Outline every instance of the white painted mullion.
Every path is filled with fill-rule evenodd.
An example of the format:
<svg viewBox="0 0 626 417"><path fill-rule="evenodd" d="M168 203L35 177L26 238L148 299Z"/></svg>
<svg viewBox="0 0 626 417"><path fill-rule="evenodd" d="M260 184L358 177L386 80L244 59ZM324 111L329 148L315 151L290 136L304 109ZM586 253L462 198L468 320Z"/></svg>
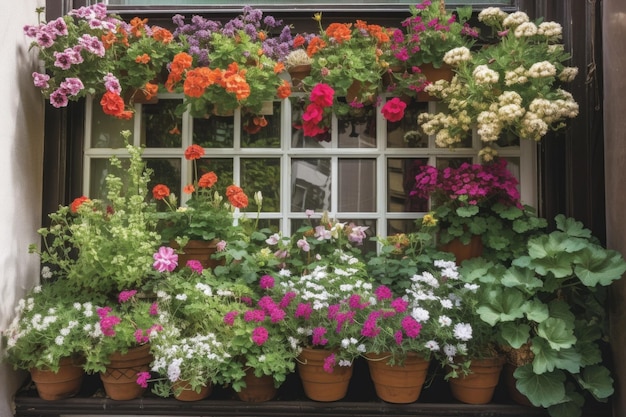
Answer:
<svg viewBox="0 0 626 417"><path fill-rule="evenodd" d="M291 185L291 160L292 126L291 120L292 116L291 100L287 99L283 99L281 104L282 108L280 125L281 127L281 145L282 155L280 158L280 197L281 201L280 205L281 215L281 228L285 236L291 235L291 222L289 216L291 209L292 192Z"/></svg>

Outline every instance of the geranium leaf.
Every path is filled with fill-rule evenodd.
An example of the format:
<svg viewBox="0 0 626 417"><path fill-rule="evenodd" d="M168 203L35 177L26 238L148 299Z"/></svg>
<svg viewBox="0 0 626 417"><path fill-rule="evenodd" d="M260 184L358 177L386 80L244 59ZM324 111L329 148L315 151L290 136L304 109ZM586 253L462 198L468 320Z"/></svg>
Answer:
<svg viewBox="0 0 626 417"><path fill-rule="evenodd" d="M568 348L572 346L576 342L576 338L573 333L573 329L565 320L558 318L551 317L539 323L537 330L537 335L547 341L552 349L557 350Z"/></svg>
<svg viewBox="0 0 626 417"><path fill-rule="evenodd" d="M531 363L517 369L514 373L518 390L523 394L537 407L548 407L563 402L566 394L564 384L566 378L563 372L558 370L540 374L534 373Z"/></svg>
<svg viewBox="0 0 626 417"><path fill-rule="evenodd" d="M524 268L519 268L514 266L508 269L504 274L501 281L502 284L508 287L514 287L523 286L528 291L532 293L534 289L542 287L543 283L541 280L535 277L534 271Z"/></svg>
<svg viewBox="0 0 626 417"><path fill-rule="evenodd" d="M582 222L576 221L575 219L566 217L562 214L560 214L555 217L556 227L566 233L570 236L584 238L586 239L591 238L591 231L583 226Z"/></svg>
<svg viewBox="0 0 626 417"><path fill-rule="evenodd" d="M548 306L539 300L532 300L525 304L524 309L528 320L540 323L549 318L550 314Z"/></svg>
<svg viewBox="0 0 626 417"><path fill-rule="evenodd" d="M583 284L589 287L595 286L599 284L605 286L620 278L626 271L626 263L620 253L610 250L606 250L600 247L588 246L586 250L582 251L577 259L574 272Z"/></svg>
<svg viewBox="0 0 626 417"><path fill-rule="evenodd" d="M500 329L500 333L505 340L512 347L516 349L520 348L522 345L528 341L530 332L530 327L526 324L520 324L513 322L507 322L501 324Z"/></svg>
<svg viewBox="0 0 626 417"><path fill-rule="evenodd" d="M614 391L613 384L613 380L608 369L606 367L598 365L593 365L584 368L582 373L578 379L579 384L586 389L598 400L606 399L612 395Z"/></svg>

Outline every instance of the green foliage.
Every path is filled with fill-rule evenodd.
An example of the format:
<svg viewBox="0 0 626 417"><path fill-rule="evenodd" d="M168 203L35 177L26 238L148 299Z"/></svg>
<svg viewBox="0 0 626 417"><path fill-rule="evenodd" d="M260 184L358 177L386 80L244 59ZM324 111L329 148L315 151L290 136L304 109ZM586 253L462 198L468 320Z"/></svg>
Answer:
<svg viewBox="0 0 626 417"><path fill-rule="evenodd" d="M464 264L461 270L463 277L470 282L479 281L487 284L482 288L480 305L477 310L483 320L496 328L507 352L529 346L532 360L516 371L517 387L536 406L546 407L552 416L579 415L586 393L598 400L605 400L614 392L609 370L602 364L602 346L607 338L605 302L607 298L606 287L626 273L626 263L619 253L602 247L589 231L579 222L560 215L555 218L557 230L536 235L528 239L525 251L511 261L505 272L494 263L475 260ZM471 268L475 265L487 267L487 273L479 278Z"/></svg>

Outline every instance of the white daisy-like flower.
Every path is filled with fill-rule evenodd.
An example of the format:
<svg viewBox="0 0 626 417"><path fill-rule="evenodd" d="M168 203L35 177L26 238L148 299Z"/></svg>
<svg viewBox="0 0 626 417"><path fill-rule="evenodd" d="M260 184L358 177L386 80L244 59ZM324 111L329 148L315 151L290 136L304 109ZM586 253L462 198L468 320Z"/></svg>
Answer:
<svg viewBox="0 0 626 417"><path fill-rule="evenodd" d="M352 364L351 360L343 359L339 361L338 364L341 367L350 367Z"/></svg>
<svg viewBox="0 0 626 417"><path fill-rule="evenodd" d="M445 344L443 348L443 352L449 357L453 357L456 355L457 351L456 347L452 345L448 344Z"/></svg>
<svg viewBox="0 0 626 417"><path fill-rule="evenodd" d="M417 307L412 310L411 315L415 320L419 322L423 322L427 321L430 317L430 315L429 311L425 309L420 307Z"/></svg>
<svg viewBox="0 0 626 417"><path fill-rule="evenodd" d="M472 328L470 324L466 323L456 323L453 330L454 335L458 340L467 341L472 339Z"/></svg>
<svg viewBox="0 0 626 417"><path fill-rule="evenodd" d="M42 278L47 279L48 279L52 278L53 274L51 270L48 266L44 266L41 270L41 274Z"/></svg>
<svg viewBox="0 0 626 417"><path fill-rule="evenodd" d="M174 297L178 300L183 301L187 300L187 294L183 293L179 294L178 294Z"/></svg>
<svg viewBox="0 0 626 417"><path fill-rule="evenodd" d="M429 340L431 341L426 342L425 347L431 351L434 352L441 350L440 349L439 343L434 340Z"/></svg>
<svg viewBox="0 0 626 417"><path fill-rule="evenodd" d="M443 315L439 317L438 321L441 327L447 327L451 325L452 323L452 321L450 317Z"/></svg>
<svg viewBox="0 0 626 417"><path fill-rule="evenodd" d="M64 342L64 336L58 335L60 336L56 336L55 340L55 344L59 346L62 346Z"/></svg>
<svg viewBox="0 0 626 417"><path fill-rule="evenodd" d="M491 69L486 65L478 65L473 72L473 78L477 84L494 84L498 82L499 78L499 73Z"/></svg>
<svg viewBox="0 0 626 417"><path fill-rule="evenodd" d="M561 38L562 34L562 26L557 22L551 21L547 21L539 24L537 34L544 36L551 41L555 41Z"/></svg>

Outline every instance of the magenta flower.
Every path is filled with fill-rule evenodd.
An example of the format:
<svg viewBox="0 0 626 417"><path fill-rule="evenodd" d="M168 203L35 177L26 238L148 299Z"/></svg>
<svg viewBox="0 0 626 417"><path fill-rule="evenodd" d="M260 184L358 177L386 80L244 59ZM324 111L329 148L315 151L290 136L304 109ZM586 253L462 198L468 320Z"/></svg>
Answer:
<svg viewBox="0 0 626 417"><path fill-rule="evenodd" d="M297 295L294 291L288 291L283 297L279 303L279 308L286 308Z"/></svg>
<svg viewBox="0 0 626 417"><path fill-rule="evenodd" d="M405 316L402 320L401 324L404 331L408 337L412 338L416 338L419 334L421 330L422 325L418 322L411 316Z"/></svg>
<svg viewBox="0 0 626 417"><path fill-rule="evenodd" d="M317 327L313 329L312 334L312 344L315 345L323 346L327 344L329 340L324 337L327 331L325 328L321 327Z"/></svg>
<svg viewBox="0 0 626 417"><path fill-rule="evenodd" d="M375 290L375 294L378 301L382 301L387 299L391 299L393 295L391 290L386 286L385 285L381 285Z"/></svg>
<svg viewBox="0 0 626 417"><path fill-rule="evenodd" d="M158 313L158 305L155 301L154 303L152 303L149 309L149 314L153 316L157 315Z"/></svg>
<svg viewBox="0 0 626 417"><path fill-rule="evenodd" d="M372 311L368 316L363 325L361 332L363 336L371 338L376 337L380 333L381 329L377 325L377 320L381 315L381 311Z"/></svg>
<svg viewBox="0 0 626 417"><path fill-rule="evenodd" d="M381 112L385 118L387 120L391 122L397 122L403 119L405 111L407 104L401 100L397 96L386 102L384 106L382 107Z"/></svg>
<svg viewBox="0 0 626 417"><path fill-rule="evenodd" d="M247 322L262 322L265 318L265 312L262 310L249 310L244 313L244 320Z"/></svg>
<svg viewBox="0 0 626 417"><path fill-rule="evenodd" d="M332 353L332 354L325 358L323 368L325 372L329 373L333 373L334 369L334 367L336 364L336 358L334 353Z"/></svg>
<svg viewBox="0 0 626 417"><path fill-rule="evenodd" d="M394 333L394 338L397 345L400 345L402 342L403 338L403 334L401 330L399 330Z"/></svg>
<svg viewBox="0 0 626 417"><path fill-rule="evenodd" d="M408 302L399 297L398 297L391 302L391 307L398 313L402 313L406 311L408 307Z"/></svg>
<svg viewBox="0 0 626 417"><path fill-rule="evenodd" d="M319 83L314 86L310 94L310 101L322 107L330 107L333 103L334 89L327 84L323 83Z"/></svg>
<svg viewBox="0 0 626 417"><path fill-rule="evenodd" d="M238 311L231 311L225 315L223 319L224 323L230 326L232 326L234 323L235 318L236 318L239 313Z"/></svg>
<svg viewBox="0 0 626 417"><path fill-rule="evenodd" d="M260 278L259 284L261 289L265 290L273 288L275 284L275 281L273 277L269 275L265 275Z"/></svg>
<svg viewBox="0 0 626 417"><path fill-rule="evenodd" d="M201 262L197 260L189 260L186 262L186 266L188 267L194 272L198 274L202 274L203 270L203 267Z"/></svg>
<svg viewBox="0 0 626 417"><path fill-rule="evenodd" d="M312 312L312 307L310 303L300 303L296 308L294 315L295 318L304 318L305 320L309 319Z"/></svg>
<svg viewBox="0 0 626 417"><path fill-rule="evenodd" d="M120 304L126 302L132 298L137 292L136 290L128 290L126 291L122 291L118 296L118 301Z"/></svg>
<svg viewBox="0 0 626 417"><path fill-rule="evenodd" d="M178 263L178 256L171 247L161 246L157 252L153 256L154 260L153 267L159 272L164 272L166 271L171 272L177 267Z"/></svg>
<svg viewBox="0 0 626 417"><path fill-rule="evenodd" d="M32 75L35 87L46 89L50 87L49 86L48 81L50 80L50 76L49 75L36 72L33 72Z"/></svg>
<svg viewBox="0 0 626 417"><path fill-rule="evenodd" d="M252 338L253 342L259 346L263 345L268 338L268 331L264 327L260 326L254 329L252 333Z"/></svg>
<svg viewBox="0 0 626 417"><path fill-rule="evenodd" d="M141 371L143 372L138 372L137 375L136 383L142 387L143 388L147 388L150 377L151 376L149 372Z"/></svg>

